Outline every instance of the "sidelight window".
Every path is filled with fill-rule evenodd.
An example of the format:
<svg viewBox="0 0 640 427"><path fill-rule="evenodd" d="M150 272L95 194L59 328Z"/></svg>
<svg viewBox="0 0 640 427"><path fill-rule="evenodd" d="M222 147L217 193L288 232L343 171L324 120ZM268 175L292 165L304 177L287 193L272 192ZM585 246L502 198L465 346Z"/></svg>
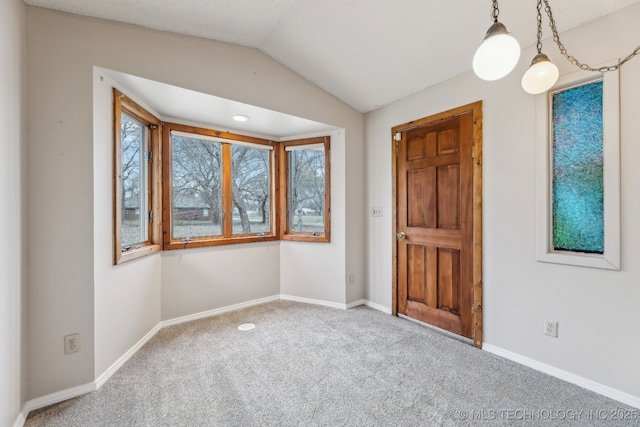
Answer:
<svg viewBox="0 0 640 427"><path fill-rule="evenodd" d="M114 188L114 263L119 264L160 250L158 218L157 219L159 201L158 186L153 184L159 180L159 162L153 158L153 153L158 151L159 136L161 123L157 118L114 88L115 147Z"/></svg>
<svg viewBox="0 0 640 427"><path fill-rule="evenodd" d="M283 198L281 202L283 217L283 239L288 240L319 241L329 242L330 238L330 214L329 203L330 197L329 161L330 143L329 136L309 139L285 142L281 144L281 167L282 171L281 190Z"/></svg>

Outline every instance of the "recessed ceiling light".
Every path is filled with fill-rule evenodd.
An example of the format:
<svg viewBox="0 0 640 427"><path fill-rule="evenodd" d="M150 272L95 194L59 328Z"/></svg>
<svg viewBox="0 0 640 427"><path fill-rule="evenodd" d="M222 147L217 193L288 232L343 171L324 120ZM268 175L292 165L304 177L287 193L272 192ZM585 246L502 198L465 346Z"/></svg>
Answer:
<svg viewBox="0 0 640 427"><path fill-rule="evenodd" d="M251 119L250 118L250 117L246 115L241 114L237 114L233 116L233 120L240 122L245 122Z"/></svg>

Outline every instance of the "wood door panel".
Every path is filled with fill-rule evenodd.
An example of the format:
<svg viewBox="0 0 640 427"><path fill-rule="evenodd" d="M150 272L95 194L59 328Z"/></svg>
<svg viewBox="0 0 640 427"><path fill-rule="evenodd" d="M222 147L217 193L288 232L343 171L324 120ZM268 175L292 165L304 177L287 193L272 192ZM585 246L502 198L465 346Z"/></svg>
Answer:
<svg viewBox="0 0 640 427"><path fill-rule="evenodd" d="M407 301L406 311L405 314L410 317L414 318L442 329L444 329L456 334L462 334L462 325L461 318L459 315L427 306L413 301Z"/></svg>
<svg viewBox="0 0 640 427"><path fill-rule="evenodd" d="M453 313L459 314L460 310L459 300L460 286L460 252L456 250L446 249L440 249L438 252L438 269L439 299L437 308L449 311Z"/></svg>
<svg viewBox="0 0 640 427"><path fill-rule="evenodd" d="M416 169L412 170L407 173L407 210L408 214L407 223L407 227L420 227L435 228L437 225L437 195L433 192L426 190L435 186L436 178L436 169L432 167L425 169Z"/></svg>
<svg viewBox="0 0 640 427"><path fill-rule="evenodd" d="M441 166L437 168L437 183L435 189L437 196L437 219L439 228L458 229L460 224L459 214L460 210L460 165L448 165L446 166Z"/></svg>
<svg viewBox="0 0 640 427"><path fill-rule="evenodd" d="M422 303L432 308L444 310L456 314L460 313L460 250L444 249L419 245L407 244L407 300Z"/></svg>
<svg viewBox="0 0 640 427"><path fill-rule="evenodd" d="M408 227L406 232L408 241L414 243L420 242L422 245L454 249L460 249L462 242L459 230L445 229L435 229L412 227Z"/></svg>
<svg viewBox="0 0 640 427"><path fill-rule="evenodd" d="M407 225L410 227L423 227L427 226L427 211L428 207L423 203L423 198L427 191L428 180L427 171L424 169L415 169L417 170L412 170L407 173L407 188L408 192L407 196L408 212Z"/></svg>
<svg viewBox="0 0 640 427"><path fill-rule="evenodd" d="M454 164L458 164L460 161L460 153L452 153L439 156L431 156L419 159L409 160L405 161L407 165L410 170L417 169L422 169L434 166L444 166Z"/></svg>
<svg viewBox="0 0 640 427"><path fill-rule="evenodd" d="M407 260L408 270L407 274L408 286L408 291L407 296L408 300L415 301L427 304L426 292L427 284L426 278L427 279L426 271L427 265L427 252L426 247L418 245L407 245Z"/></svg>
<svg viewBox="0 0 640 427"><path fill-rule="evenodd" d="M427 275L426 280L427 306L434 308L438 308L438 248L431 246L427 246L427 266L426 271Z"/></svg>
<svg viewBox="0 0 640 427"><path fill-rule="evenodd" d="M400 261L397 268L397 280L404 285L396 288L397 296L396 300L398 313L406 313L406 306L408 299L408 271L407 264L408 256L407 243L398 244L397 252L397 256Z"/></svg>
<svg viewBox="0 0 640 427"><path fill-rule="evenodd" d="M477 130L474 126L473 112L466 112L412 127L402 133L397 145L396 164L396 194L397 232L406 232L406 238L397 241L396 307L398 312L468 338L474 338L474 245L475 208L474 201L474 163L472 149Z"/></svg>
<svg viewBox="0 0 640 427"><path fill-rule="evenodd" d="M456 153L460 151L459 136L458 129L450 129L438 133L437 144L437 155L440 156L446 154Z"/></svg>
<svg viewBox="0 0 640 427"><path fill-rule="evenodd" d="M407 139L406 160L410 161L413 160L422 159L426 157L427 148L424 140L424 136L418 135L408 140Z"/></svg>

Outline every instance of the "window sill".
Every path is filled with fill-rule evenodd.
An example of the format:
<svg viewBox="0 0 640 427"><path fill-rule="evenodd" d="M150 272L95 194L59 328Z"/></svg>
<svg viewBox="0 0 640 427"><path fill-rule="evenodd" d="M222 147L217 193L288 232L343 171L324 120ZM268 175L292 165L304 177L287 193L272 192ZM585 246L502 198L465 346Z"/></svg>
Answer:
<svg viewBox="0 0 640 427"><path fill-rule="evenodd" d="M118 265L126 262L141 258L154 253L161 251L161 246L157 244L147 244L139 247L131 249L125 252L116 253L116 257L114 265Z"/></svg>
<svg viewBox="0 0 640 427"><path fill-rule="evenodd" d="M278 239L276 235L257 236L254 235L250 236L241 236L229 238L209 239L194 239L186 242L180 241L165 242L164 250L175 250L207 247L214 246L218 246L259 242L277 241Z"/></svg>
<svg viewBox="0 0 640 427"><path fill-rule="evenodd" d="M287 234L282 236L280 240L287 241L300 241L305 242L326 243L330 243L330 239L329 236L323 234L323 235L314 236L308 233L304 234Z"/></svg>

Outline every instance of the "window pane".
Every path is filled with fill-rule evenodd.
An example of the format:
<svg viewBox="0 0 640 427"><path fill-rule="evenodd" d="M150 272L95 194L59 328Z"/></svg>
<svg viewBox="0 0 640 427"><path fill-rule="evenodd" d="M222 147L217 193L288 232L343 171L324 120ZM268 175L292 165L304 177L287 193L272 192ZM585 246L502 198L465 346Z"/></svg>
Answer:
<svg viewBox="0 0 640 427"><path fill-rule="evenodd" d="M222 214L221 203L221 143L198 138L196 134L192 137L171 135L172 203L172 238L177 239L217 236L221 235Z"/></svg>
<svg viewBox="0 0 640 427"><path fill-rule="evenodd" d="M121 117L121 179L122 193L121 244L123 248L148 241L148 223L146 215L148 211L147 198L147 183L148 179L146 155L147 143L147 130L143 123L122 112Z"/></svg>
<svg viewBox="0 0 640 427"><path fill-rule="evenodd" d="M294 232L324 233L325 191L325 158L323 149L309 148L311 149L294 149L288 152L289 158L289 231Z"/></svg>
<svg viewBox="0 0 640 427"><path fill-rule="evenodd" d="M604 196L603 173L603 81L592 83L558 92L553 95L553 245L555 250L562 250L602 254L604 250Z"/></svg>
<svg viewBox="0 0 640 427"><path fill-rule="evenodd" d="M271 228L270 213L271 209L270 190L270 151L266 149L239 145L231 145L232 159L232 191L233 221L232 230L233 234L264 233L270 232Z"/></svg>

